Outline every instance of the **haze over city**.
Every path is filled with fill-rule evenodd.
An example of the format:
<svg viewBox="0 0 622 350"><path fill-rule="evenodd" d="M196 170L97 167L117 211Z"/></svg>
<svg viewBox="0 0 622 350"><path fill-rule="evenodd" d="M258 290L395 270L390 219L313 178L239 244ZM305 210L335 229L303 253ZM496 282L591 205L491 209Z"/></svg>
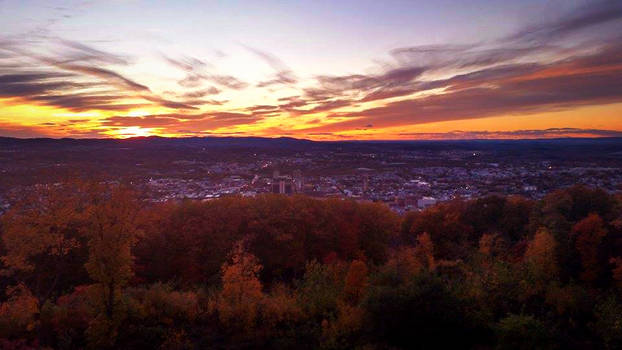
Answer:
<svg viewBox="0 0 622 350"><path fill-rule="evenodd" d="M605 137L622 136L622 3L618 1L456 1L321 1L299 2L264 1L244 2L197 1L5 1L0 2L0 136L19 137L124 138L138 136L186 137L191 136L287 136L317 140L434 139Z"/></svg>

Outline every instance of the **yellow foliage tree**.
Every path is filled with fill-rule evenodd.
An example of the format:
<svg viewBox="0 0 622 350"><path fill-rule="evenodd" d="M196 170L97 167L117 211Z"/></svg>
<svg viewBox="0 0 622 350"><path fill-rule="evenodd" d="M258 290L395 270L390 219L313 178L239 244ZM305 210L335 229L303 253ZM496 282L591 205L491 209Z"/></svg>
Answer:
<svg viewBox="0 0 622 350"><path fill-rule="evenodd" d="M273 286L269 295L265 297L262 306L261 316L262 318L262 325L268 334L272 333L282 325L288 325L302 317L302 308L298 305L296 297L286 285L282 284L278 284Z"/></svg>
<svg viewBox="0 0 622 350"><path fill-rule="evenodd" d="M134 260L131 251L137 232L135 221L138 207L137 203L131 192L121 188L114 188L105 193L87 208L88 222L85 233L88 238L89 257L85 265L88 274L95 283L93 287L93 293L95 304L99 309L99 314L90 326L87 332L93 346L97 347L112 346L115 340L117 329L124 316L122 310L121 297L122 289L128 282L133 275L132 265Z"/></svg>
<svg viewBox="0 0 622 350"><path fill-rule="evenodd" d="M258 262L256 257L245 250L243 242L238 242L232 252L230 262L226 262L222 267L222 290L216 303L216 308L220 321L225 325L231 327L250 328L254 327L262 300L264 297L262 290L262 285L258 277L262 267Z"/></svg>
<svg viewBox="0 0 622 350"><path fill-rule="evenodd" d="M363 326L363 322L365 314L364 309L359 306L355 306L339 301L337 309L337 314L335 319L331 321L323 320L322 325L322 332L321 347L327 349L341 349L350 347L352 343L358 336Z"/></svg>
<svg viewBox="0 0 622 350"><path fill-rule="evenodd" d="M556 250L557 242L551 233L545 228L540 228L536 233L533 239L529 243L524 256L524 260L527 265L527 270L532 281L524 285L528 290L528 295L545 289L546 285L557 277L559 269L556 256Z"/></svg>
<svg viewBox="0 0 622 350"><path fill-rule="evenodd" d="M551 233L545 228L540 228L536 233L532 241L528 245L525 255L525 259L529 262L533 263L541 267L543 273L553 275L557 273L557 265L555 253L555 249L557 244L555 239Z"/></svg>

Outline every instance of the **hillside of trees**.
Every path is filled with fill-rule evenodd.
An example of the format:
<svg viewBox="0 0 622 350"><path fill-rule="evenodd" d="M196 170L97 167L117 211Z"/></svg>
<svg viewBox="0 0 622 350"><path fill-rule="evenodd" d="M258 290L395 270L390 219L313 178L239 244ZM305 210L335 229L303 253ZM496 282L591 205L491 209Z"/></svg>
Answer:
<svg viewBox="0 0 622 350"><path fill-rule="evenodd" d="M270 195L253 198L231 197L206 202L148 203L129 187L87 183L39 187L0 218L0 348L7 349L139 349L413 349L448 348L501 349L622 349L622 198L597 189L578 186L554 192L538 202L516 197L490 197L467 201L456 200L400 217L381 204Z"/></svg>

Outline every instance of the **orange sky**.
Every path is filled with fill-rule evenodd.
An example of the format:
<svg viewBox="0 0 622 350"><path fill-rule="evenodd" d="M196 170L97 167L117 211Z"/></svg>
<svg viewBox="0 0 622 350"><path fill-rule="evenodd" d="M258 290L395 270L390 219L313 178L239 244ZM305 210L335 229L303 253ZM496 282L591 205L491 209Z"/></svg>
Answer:
<svg viewBox="0 0 622 350"><path fill-rule="evenodd" d="M145 14L135 23L120 17L116 30L101 31L98 26L111 14L141 9L138 3L81 5L44 11L39 8L0 4L0 20L12 23L11 29L0 37L0 136L25 137L57 137L210 136L287 136L319 140L582 137L622 136L622 39L622 4L606 1L582 5L564 1L558 4L564 11L532 21L529 14L545 5L533 0L528 7L490 8L488 21L523 12L524 19L478 31L480 37L462 37L455 33L471 31L468 11L454 12L441 6L424 8L411 7L403 11L429 11L430 18L455 17L455 28L438 26L438 40L430 42L420 30L409 34L400 27L347 27L340 28L337 23L324 23L325 30L310 29L308 34L290 23L253 20L257 13L248 11L249 18L226 17L241 8L221 8L212 17L227 28L196 25L196 37L208 38L215 43L209 48L185 34L183 25L161 23L164 13L180 11L190 16L192 8L163 6ZM386 9L376 8L354 13L339 5L314 9L348 22L360 19L394 24L411 18L400 17L397 4L389 3ZM305 9L273 4L273 11L292 14ZM304 12L305 21L321 23L326 19ZM366 32L367 45L354 44L357 35ZM259 37L248 29L256 23ZM483 8L493 5L481 0Z"/></svg>

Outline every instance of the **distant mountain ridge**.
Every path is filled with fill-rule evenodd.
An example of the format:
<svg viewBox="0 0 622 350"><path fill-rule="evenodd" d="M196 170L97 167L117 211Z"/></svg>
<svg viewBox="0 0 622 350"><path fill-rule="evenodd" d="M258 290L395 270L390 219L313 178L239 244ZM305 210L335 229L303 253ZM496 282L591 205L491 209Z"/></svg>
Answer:
<svg viewBox="0 0 622 350"><path fill-rule="evenodd" d="M462 139L424 139L402 140L398 139L394 140L389 139L385 140L341 140L319 141L302 138L286 137L279 137L273 138L269 137L249 136L216 136L194 137L173 137L151 136L141 136L122 139L108 138L21 138L0 136L0 142L46 142L50 141L91 142L138 142L142 141L149 142L160 142L163 140L177 142L189 141L194 142L198 140L202 141L240 143L241 142L257 142L261 143L270 142L278 143L289 142L322 143L403 143L420 142L425 143L432 142L436 143L479 142L527 142L568 141L595 140L610 141L622 140L622 137L576 137L542 138L506 139L503 138L495 139L468 138Z"/></svg>
<svg viewBox="0 0 622 350"><path fill-rule="evenodd" d="M405 151L426 149L433 150L476 150L496 152L508 152L521 153L553 151L567 153L589 153L601 156L606 154L622 156L622 138L617 137L607 138L570 138L548 139L493 139L437 140L354 140L332 141L317 141L287 137L272 138L260 137L204 137L170 138L154 136L123 139L82 139L64 138L60 139L46 138L31 138L27 139L6 137L0 137L0 150L9 148L17 150L21 148L34 149L48 149L52 147L59 149L75 150L79 148L94 149L100 148L121 149L129 147L137 149L151 150L176 148L183 149L191 149L208 148L215 149L276 150L301 152L307 150L342 151L352 151L371 152L391 150Z"/></svg>

